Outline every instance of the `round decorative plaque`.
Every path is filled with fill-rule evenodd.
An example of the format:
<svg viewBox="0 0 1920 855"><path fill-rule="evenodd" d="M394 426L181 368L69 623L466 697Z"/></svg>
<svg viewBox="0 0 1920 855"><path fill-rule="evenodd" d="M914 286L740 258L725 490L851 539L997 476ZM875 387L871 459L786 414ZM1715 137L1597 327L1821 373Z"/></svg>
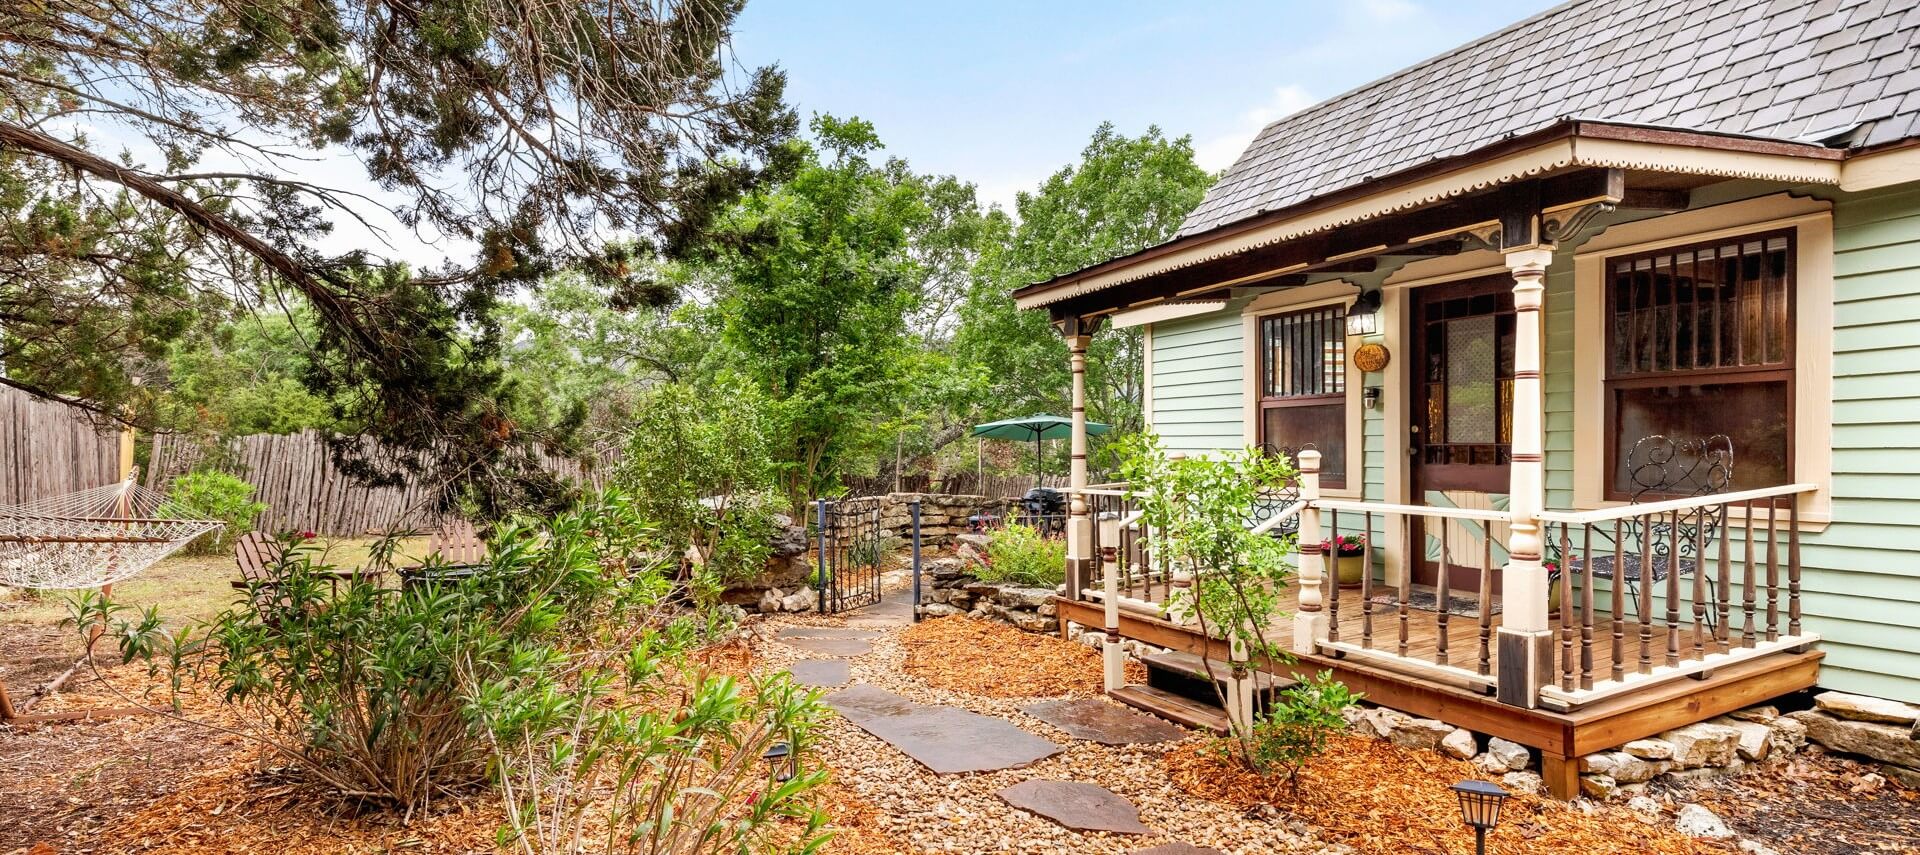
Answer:
<svg viewBox="0 0 1920 855"><path fill-rule="evenodd" d="M1377 343L1368 343L1360 346L1352 354L1353 364L1364 372L1377 372L1386 367L1390 359L1389 351L1382 345Z"/></svg>

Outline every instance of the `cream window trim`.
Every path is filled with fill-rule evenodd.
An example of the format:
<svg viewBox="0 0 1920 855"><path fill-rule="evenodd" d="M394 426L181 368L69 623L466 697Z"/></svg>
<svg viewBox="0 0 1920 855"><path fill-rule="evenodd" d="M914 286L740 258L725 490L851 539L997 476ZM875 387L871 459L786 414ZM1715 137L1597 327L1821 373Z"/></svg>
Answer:
<svg viewBox="0 0 1920 855"><path fill-rule="evenodd" d="M1144 327L1143 336L1142 354L1144 368L1142 381L1143 395L1143 421L1149 431L1153 431L1155 419L1154 377L1155 373L1154 352L1154 325L1150 323Z"/></svg>
<svg viewBox="0 0 1920 855"><path fill-rule="evenodd" d="M1243 345L1243 445L1259 445L1260 383L1259 321L1265 317L1329 306L1350 306L1359 293L1359 287L1345 282L1328 282L1261 295L1243 309L1242 333ZM1348 359L1346 363L1345 425L1347 455L1345 488L1322 488L1322 495L1331 498L1364 499L1365 476L1363 388L1364 376ZM1347 355L1351 354L1356 336L1347 336Z"/></svg>
<svg viewBox="0 0 1920 855"><path fill-rule="evenodd" d="M1800 515L1803 530L1821 531L1832 519L1832 359L1834 267L1833 232L1829 202L1792 198L1783 194L1616 226L1582 247L1575 257L1574 508L1582 511L1622 504L1604 499L1605 419L1605 262L1607 258L1785 228L1795 229L1794 481L1820 484L1820 490L1801 498Z"/></svg>

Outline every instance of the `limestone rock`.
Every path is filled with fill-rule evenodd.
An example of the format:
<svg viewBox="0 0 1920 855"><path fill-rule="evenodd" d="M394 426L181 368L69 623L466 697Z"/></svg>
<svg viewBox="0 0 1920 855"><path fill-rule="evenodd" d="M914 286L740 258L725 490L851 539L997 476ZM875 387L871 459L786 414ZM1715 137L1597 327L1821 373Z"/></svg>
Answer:
<svg viewBox="0 0 1920 855"><path fill-rule="evenodd" d="M1042 606L1050 604L1055 592L1049 588L1008 586L998 588L994 596L995 602L1009 608L1036 610Z"/></svg>
<svg viewBox="0 0 1920 855"><path fill-rule="evenodd" d="M1580 788L1583 795L1596 800L1605 800L1614 796L1618 791L1617 782L1610 776L1603 774L1590 774L1580 776Z"/></svg>
<svg viewBox="0 0 1920 855"><path fill-rule="evenodd" d="M920 610L923 617L932 618L953 616L965 614L964 610L945 603L934 603L921 606Z"/></svg>
<svg viewBox="0 0 1920 855"><path fill-rule="evenodd" d="M1475 756L1477 746L1473 733L1463 728L1456 728L1440 740L1439 747L1442 752L1457 759L1469 759Z"/></svg>
<svg viewBox="0 0 1920 855"><path fill-rule="evenodd" d="M983 549L976 547L970 543L961 543L955 548L954 557L970 565L983 565L987 563L985 558ZM968 537L971 535L960 535L960 537Z"/></svg>
<svg viewBox="0 0 1920 855"><path fill-rule="evenodd" d="M1347 705L1341 709L1340 713L1350 730L1358 729L1367 712L1366 708L1356 705Z"/></svg>
<svg viewBox="0 0 1920 855"><path fill-rule="evenodd" d="M1492 771L1520 771L1526 769L1530 761L1530 753L1526 746L1497 737L1493 737L1489 739L1484 757L1491 759L1480 767ZM1496 762L1499 768L1493 767Z"/></svg>
<svg viewBox="0 0 1920 855"><path fill-rule="evenodd" d="M763 592L757 606L758 611L762 613L772 613L780 610L782 599L779 589L769 589Z"/></svg>
<svg viewBox="0 0 1920 855"><path fill-rule="evenodd" d="M1436 750L1442 740L1452 732L1453 727L1441 721L1430 719L1410 719L1393 730L1389 738L1394 745L1405 748L1414 748L1428 750Z"/></svg>
<svg viewBox="0 0 1920 855"><path fill-rule="evenodd" d="M1807 725L1792 716L1783 716L1766 723L1769 729L1770 755L1783 756L1797 752L1807 745Z"/></svg>
<svg viewBox="0 0 1920 855"><path fill-rule="evenodd" d="M1736 751L1738 757L1743 760L1756 762L1764 759L1769 755L1771 748L1772 729L1763 723L1736 720L1729 718L1714 719L1714 723L1732 728L1737 732Z"/></svg>
<svg viewBox="0 0 1920 855"><path fill-rule="evenodd" d="M1738 850L1746 855L1780 855L1777 851L1757 841L1749 839L1741 839L1737 846Z"/></svg>
<svg viewBox="0 0 1920 855"><path fill-rule="evenodd" d="M1735 720L1753 722L1764 724L1781 716L1778 708L1772 705L1758 705L1729 713L1727 717Z"/></svg>
<svg viewBox="0 0 1920 855"><path fill-rule="evenodd" d="M1787 718L1798 720L1806 726L1808 738L1830 749L1865 756L1879 761L1909 768L1920 768L1920 741L1911 740L1911 728L1888 724L1842 719L1817 711L1805 711L1792 714Z"/></svg>
<svg viewBox="0 0 1920 855"><path fill-rule="evenodd" d="M1920 770L1887 764L1879 766L1879 772L1888 779L1909 790L1920 790Z"/></svg>
<svg viewBox="0 0 1920 855"><path fill-rule="evenodd" d="M1671 760L1674 756L1674 744L1661 739L1641 739L1626 743L1622 748L1624 752L1639 758L1649 760Z"/></svg>
<svg viewBox="0 0 1920 855"><path fill-rule="evenodd" d="M1673 745L1673 764L1681 770L1713 766L1724 766L1736 756L1739 732L1726 726L1702 722L1689 725L1662 733L1661 738Z"/></svg>
<svg viewBox="0 0 1920 855"><path fill-rule="evenodd" d="M1656 799L1643 795L1636 795L1627 801L1626 807L1648 819L1656 819L1662 814L1662 806Z"/></svg>
<svg viewBox="0 0 1920 855"><path fill-rule="evenodd" d="M1537 793L1544 786L1544 781L1539 774L1528 771L1518 771L1508 773L1502 777L1502 784L1510 793Z"/></svg>
<svg viewBox="0 0 1920 855"><path fill-rule="evenodd" d="M955 540L958 544L972 547L977 550L984 551L992 539L989 534L975 533L964 533L956 536Z"/></svg>
<svg viewBox="0 0 1920 855"><path fill-rule="evenodd" d="M1356 729L1362 734L1380 739L1389 739L1398 728L1406 722L1411 721L1411 717L1397 711L1385 708L1376 708L1366 712L1361 721L1361 726Z"/></svg>
<svg viewBox="0 0 1920 855"><path fill-rule="evenodd" d="M1645 782L1667 770L1669 761L1649 761L1621 751L1611 751L1588 755L1580 759L1580 772L1604 775L1621 784Z"/></svg>
<svg viewBox="0 0 1920 855"><path fill-rule="evenodd" d="M1691 836L1718 839L1732 838L1734 834L1718 816L1709 810L1697 804L1688 804L1681 807L1677 814L1675 826L1678 831Z"/></svg>
<svg viewBox="0 0 1920 855"><path fill-rule="evenodd" d="M808 587L803 587L797 591L780 599L780 607L783 611L792 612L805 612L810 611L815 607L818 596L815 591Z"/></svg>
<svg viewBox="0 0 1920 855"><path fill-rule="evenodd" d="M1912 726L1920 717L1920 707L1900 702L1866 696L1828 691L1815 696L1815 709L1845 720Z"/></svg>

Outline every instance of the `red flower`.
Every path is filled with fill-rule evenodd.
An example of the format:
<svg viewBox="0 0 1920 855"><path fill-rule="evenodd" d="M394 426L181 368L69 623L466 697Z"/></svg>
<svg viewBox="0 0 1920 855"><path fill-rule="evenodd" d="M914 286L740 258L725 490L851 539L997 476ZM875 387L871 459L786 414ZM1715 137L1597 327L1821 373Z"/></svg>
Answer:
<svg viewBox="0 0 1920 855"><path fill-rule="evenodd" d="M315 539L318 535L316 533L310 530L305 530L299 533L299 537L302 541Z"/></svg>

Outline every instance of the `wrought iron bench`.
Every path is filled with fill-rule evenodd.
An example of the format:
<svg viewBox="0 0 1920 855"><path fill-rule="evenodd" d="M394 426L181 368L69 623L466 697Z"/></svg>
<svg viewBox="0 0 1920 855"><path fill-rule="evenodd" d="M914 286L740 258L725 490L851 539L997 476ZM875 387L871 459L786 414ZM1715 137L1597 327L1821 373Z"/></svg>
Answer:
<svg viewBox="0 0 1920 855"><path fill-rule="evenodd" d="M1660 583L1676 572L1683 578L1697 571L1708 550L1727 525L1727 506L1715 504L1653 517L1633 517L1623 522L1616 548L1591 557L1593 577L1626 583L1635 619L1641 621L1639 586L1644 582ZM1719 435L1690 439L1653 435L1637 440L1625 465L1633 484L1630 504L1681 498L1698 498L1727 492L1732 483L1734 450L1730 437ZM1570 555L1568 543L1555 543L1559 554L1568 555L1568 566L1577 573L1581 570L1581 557ZM1718 596L1710 584L1706 590L1711 601ZM1549 576L1557 582L1559 571L1557 567Z"/></svg>

